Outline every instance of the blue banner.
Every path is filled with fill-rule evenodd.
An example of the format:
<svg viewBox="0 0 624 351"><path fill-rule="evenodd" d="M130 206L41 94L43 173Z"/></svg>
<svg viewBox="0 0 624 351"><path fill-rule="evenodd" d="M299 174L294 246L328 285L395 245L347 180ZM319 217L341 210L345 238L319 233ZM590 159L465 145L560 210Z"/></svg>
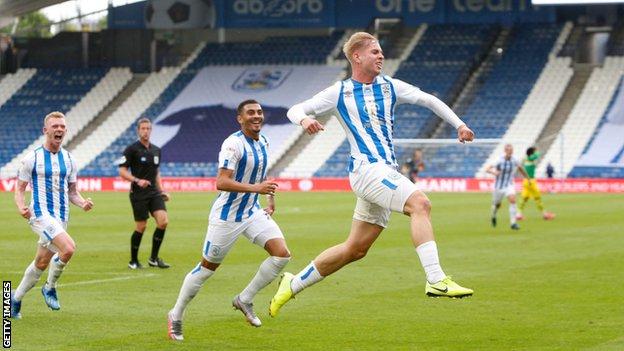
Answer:
<svg viewBox="0 0 624 351"><path fill-rule="evenodd" d="M367 27L374 18L401 18L406 25L415 26L424 23L501 23L524 22L553 22L555 18L555 9L551 7L541 8L532 7L529 0L391 0L353 1L344 1L336 0L336 28Z"/></svg>
<svg viewBox="0 0 624 351"><path fill-rule="evenodd" d="M409 26L416 26L423 23L440 23L444 21L444 0L386 0L358 1L342 1L338 0L336 3L336 28L365 28L372 22L374 18L402 18L405 24Z"/></svg>
<svg viewBox="0 0 624 351"><path fill-rule="evenodd" d="M231 28L304 27L333 27L335 21L334 16L335 0L231 0L225 1L224 12L224 22L226 27Z"/></svg>
<svg viewBox="0 0 624 351"><path fill-rule="evenodd" d="M146 28L144 19L145 15L145 9L147 2L143 1L144 2L139 2L116 7L109 6L107 20L108 28L113 29L139 29Z"/></svg>
<svg viewBox="0 0 624 351"><path fill-rule="evenodd" d="M376 18L401 18L406 26L415 26L425 23L498 23L531 22L555 22L555 7L532 7L530 0L329 0L149 0L109 9L108 28L143 28L147 27L152 28L210 28L214 27L237 28L326 28L330 27L343 28L365 28ZM187 19L169 19L172 13L186 15ZM178 11L172 11L175 7L179 7Z"/></svg>
<svg viewBox="0 0 624 351"><path fill-rule="evenodd" d="M501 23L508 24L520 22L554 22L556 18L554 7L533 7L530 0L446 0L446 10L445 23Z"/></svg>

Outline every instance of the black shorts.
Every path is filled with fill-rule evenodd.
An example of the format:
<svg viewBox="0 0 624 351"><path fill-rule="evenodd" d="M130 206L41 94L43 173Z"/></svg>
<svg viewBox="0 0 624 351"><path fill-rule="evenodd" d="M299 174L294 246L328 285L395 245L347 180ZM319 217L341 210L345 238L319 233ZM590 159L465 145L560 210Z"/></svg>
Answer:
<svg viewBox="0 0 624 351"><path fill-rule="evenodd" d="M161 194L154 195L147 197L142 197L138 199L135 198L131 192L130 195L130 200L132 207L135 221L144 221L148 219L150 212L152 215L155 211L162 210L166 210L165 202Z"/></svg>

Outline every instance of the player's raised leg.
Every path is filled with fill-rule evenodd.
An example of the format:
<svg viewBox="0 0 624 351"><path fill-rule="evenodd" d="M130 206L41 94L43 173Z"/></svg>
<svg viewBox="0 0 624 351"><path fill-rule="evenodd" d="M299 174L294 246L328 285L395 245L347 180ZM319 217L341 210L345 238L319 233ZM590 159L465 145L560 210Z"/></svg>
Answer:
<svg viewBox="0 0 624 351"><path fill-rule="evenodd" d="M440 296L453 297L461 297L468 296L473 294L473 290L460 286L444 273L439 262L439 257L437 247L434 238L433 230L430 219L431 204L427 196L421 191L417 190L408 198L405 204L404 212L410 216L412 239L426 275L427 280L425 289L426 295L436 297Z"/></svg>
<svg viewBox="0 0 624 351"><path fill-rule="evenodd" d="M277 292L270 302L269 313L272 317L276 316L283 305L303 290L319 282L329 275L337 271L349 263L356 261L364 257L374 242L378 237L384 228L378 225L354 219L352 225L350 233L346 241L342 243L325 250L318 256L307 266L295 275L288 273L284 273L279 283Z"/></svg>

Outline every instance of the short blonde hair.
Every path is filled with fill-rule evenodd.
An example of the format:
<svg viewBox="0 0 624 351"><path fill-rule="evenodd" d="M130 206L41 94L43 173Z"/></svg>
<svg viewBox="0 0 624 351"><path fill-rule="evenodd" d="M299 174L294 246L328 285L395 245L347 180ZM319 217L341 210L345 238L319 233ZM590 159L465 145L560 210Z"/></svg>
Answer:
<svg viewBox="0 0 624 351"><path fill-rule="evenodd" d="M65 116L62 112L56 111L54 111L45 116L44 121L44 126L46 126L49 119L54 118L65 118Z"/></svg>
<svg viewBox="0 0 624 351"><path fill-rule="evenodd" d="M343 52L348 60L351 62L353 53L358 50L367 45L372 41L378 40L371 34L366 32L356 32L347 40L343 46Z"/></svg>

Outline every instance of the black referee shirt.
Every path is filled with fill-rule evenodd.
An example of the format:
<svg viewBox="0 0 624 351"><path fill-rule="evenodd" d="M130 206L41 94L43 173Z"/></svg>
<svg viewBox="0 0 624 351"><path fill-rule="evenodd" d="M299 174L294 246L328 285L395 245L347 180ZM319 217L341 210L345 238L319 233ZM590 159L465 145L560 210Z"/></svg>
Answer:
<svg viewBox="0 0 624 351"><path fill-rule="evenodd" d="M134 181L131 185L131 192L135 197L140 198L148 197L161 194L157 188L156 179L161 159L161 149L150 143L147 149L139 140L125 148L119 167L124 167L128 168L133 176L140 179L144 179L150 181L151 185L145 188L140 188Z"/></svg>

